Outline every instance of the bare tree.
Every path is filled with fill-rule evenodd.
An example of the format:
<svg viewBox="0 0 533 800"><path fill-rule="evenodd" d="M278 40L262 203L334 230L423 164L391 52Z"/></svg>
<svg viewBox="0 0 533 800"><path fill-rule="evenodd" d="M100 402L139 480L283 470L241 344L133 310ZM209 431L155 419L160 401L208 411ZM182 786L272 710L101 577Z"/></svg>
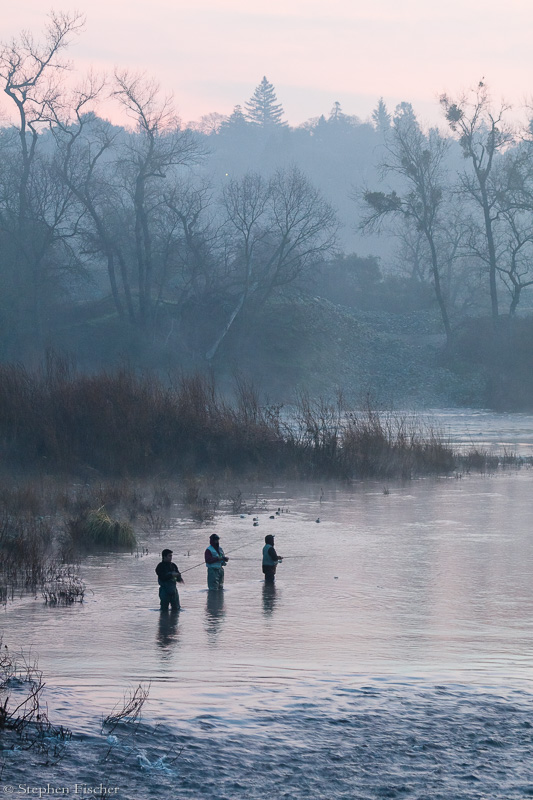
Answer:
<svg viewBox="0 0 533 800"><path fill-rule="evenodd" d="M462 191L475 202L482 214L488 271L493 324L496 325L499 313L497 284L498 264L495 227L498 219L497 196L493 180L498 155L504 151L513 140L513 135L505 120L509 106L502 102L495 110L492 104L486 85L481 80L476 89L455 99L442 94L440 101L447 121L452 131L457 135L464 156L470 163L473 172L464 172L461 178Z"/></svg>
<svg viewBox="0 0 533 800"><path fill-rule="evenodd" d="M139 322L142 327L150 327L154 320L154 274L153 221L155 210L163 204L163 188L166 182L176 177L175 169L180 166L189 166L198 162L203 154L197 139L191 131L180 129L171 98L162 98L158 85L144 76L123 70L115 72L115 88L113 93L135 124L135 131L130 134L126 148L120 158L124 187L132 202L134 225L135 256L139 305Z"/></svg>
<svg viewBox="0 0 533 800"><path fill-rule="evenodd" d="M92 76L74 96L69 117L55 119L54 130L58 146L61 175L85 211L85 252L104 256L115 305L120 316L141 327L148 328L156 324L157 309L169 299L178 312L177 294L190 292L189 278L198 280L206 258L198 227L203 225L203 192L194 190L181 176L183 166L194 163L202 154L194 133L180 131L170 98L161 98L157 85L144 77L122 72L115 77L116 82L113 92L136 122L135 130L128 132L94 116L91 110L94 102L103 91L103 82Z"/></svg>
<svg viewBox="0 0 533 800"><path fill-rule="evenodd" d="M278 170L269 181L256 174L247 174L240 180L232 180L223 192L221 203L227 235L227 252L228 266L226 291L231 299L231 309L213 344L206 353L206 359L211 360L239 314L253 301L256 306L264 304L275 291L294 283L323 260L334 248L338 226L335 211L309 182L300 170L295 167L289 170Z"/></svg>
<svg viewBox="0 0 533 800"><path fill-rule="evenodd" d="M187 181L171 186L165 196L165 202L170 220L165 227L167 234L165 241L165 271L160 282L161 292L167 283L167 272L172 297L182 308L188 305L195 305L215 296L220 276L220 264L224 262L224 255L221 249L220 224L215 218L211 186L206 181Z"/></svg>
<svg viewBox="0 0 533 800"><path fill-rule="evenodd" d="M84 20L80 14L64 12L59 13L51 12L42 43L35 42L31 33L25 32L8 44L3 44L0 50L0 79L3 85L3 91L15 105L18 117L18 129L22 162L22 169L19 184L19 212L21 220L25 219L27 202L26 190L39 133L43 126L49 123L50 115L50 108L60 103L63 91L62 80L63 72L70 67L61 57L62 52L67 46L72 35L78 33L83 26Z"/></svg>
<svg viewBox="0 0 533 800"><path fill-rule="evenodd" d="M364 198L368 211L361 224L363 230L376 230L387 219L404 219L424 236L429 253L434 289L447 339L452 335L445 295L442 286L438 239L439 231L442 227L446 187L444 160L449 145L434 128L426 134L422 131L410 105L403 103L397 107L386 145L386 156L381 166L384 175L398 175L404 182L407 189L399 195L394 189L391 193L365 191Z"/></svg>
<svg viewBox="0 0 533 800"><path fill-rule="evenodd" d="M212 112L201 116L200 121L189 123L188 127L208 136L218 134L222 126L228 122L228 116L216 112Z"/></svg>
<svg viewBox="0 0 533 800"><path fill-rule="evenodd" d="M514 315L520 301L522 290L533 284L533 152L529 137L518 146L506 152L496 173L495 189L500 249L497 259L498 272L511 297L509 312L510 316Z"/></svg>
<svg viewBox="0 0 533 800"><path fill-rule="evenodd" d="M533 221L530 214L525 214L514 209L509 209L502 214L507 220L509 234L508 245L508 262L499 266L499 273L511 296L509 311L510 316L514 315L520 301L522 290L533 284Z"/></svg>
<svg viewBox="0 0 533 800"><path fill-rule="evenodd" d="M36 42L28 31L0 47L0 79L3 91L15 108L18 147L13 153L9 177L11 188L4 194L3 219L4 234L11 241L8 263L4 263L4 281L13 288L8 301L13 327L25 326L28 319L33 329L32 337L38 346L43 345L44 306L50 295L49 277L57 273L58 255L57 248L62 247L64 256L72 263L73 250L68 243L76 233L76 220L70 216L69 197L50 170L51 160L49 153L39 152L40 135L50 122L51 108L63 102L63 74L70 66L61 56L73 35L77 34L83 25L83 18L77 13L51 13L42 42Z"/></svg>
<svg viewBox="0 0 533 800"><path fill-rule="evenodd" d="M113 158L120 132L107 121L97 118L93 112L94 104L102 94L106 85L105 78L90 74L82 86L75 90L70 102L64 107L52 107L53 120L52 131L57 144L56 167L62 179L85 213L86 223L83 227L86 253L92 255L100 253L104 256L113 299L119 316L123 317L127 314L130 321L135 323L135 310L127 265L117 232L118 227L117 212L121 204L120 190L113 172Z"/></svg>

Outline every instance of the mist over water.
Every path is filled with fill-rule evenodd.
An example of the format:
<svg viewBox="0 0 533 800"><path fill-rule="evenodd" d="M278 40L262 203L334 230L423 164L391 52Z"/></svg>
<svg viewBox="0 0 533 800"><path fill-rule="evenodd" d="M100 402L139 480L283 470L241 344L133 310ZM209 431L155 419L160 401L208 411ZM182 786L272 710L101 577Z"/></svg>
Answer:
<svg viewBox="0 0 533 800"><path fill-rule="evenodd" d="M62 762L44 772L67 782L81 779L94 781L105 772L124 798L163 790L179 798L376 797L525 797L531 795L533 627L532 542L530 528L531 468L495 474L419 480L404 484L359 483L349 487L304 484L263 488L258 528L250 517L220 516L207 525L177 519L158 541L150 540L148 556L116 555L92 556L83 568L89 590L84 606L51 609L30 598L7 606L3 620L4 642L31 648L45 674L50 718L71 727L75 735ZM176 616L159 614L154 569L162 547L171 547L181 571L199 564L210 533L216 530L229 557L224 593L207 594L204 565L186 572L180 593L183 611ZM150 685L149 699L134 737L117 728L115 744L109 744L100 722L127 690L141 682ZM275 533L277 551L285 557L273 588L263 585L259 557L266 533ZM24 775L22 754L5 753L6 775ZM513 418L524 447L529 445L523 419ZM491 418L481 417L488 438Z"/></svg>
<svg viewBox="0 0 533 800"><path fill-rule="evenodd" d="M499 455L507 453L523 457L531 456L533 452L533 415L526 413L498 413L482 409L460 408L452 408L430 411L429 419L456 450L467 451L475 447Z"/></svg>

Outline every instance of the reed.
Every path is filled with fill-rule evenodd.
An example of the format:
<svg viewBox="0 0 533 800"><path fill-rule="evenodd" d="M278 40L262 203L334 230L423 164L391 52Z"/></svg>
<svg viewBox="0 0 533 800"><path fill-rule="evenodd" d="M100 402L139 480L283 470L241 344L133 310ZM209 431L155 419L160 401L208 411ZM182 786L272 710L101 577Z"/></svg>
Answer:
<svg viewBox="0 0 533 800"><path fill-rule="evenodd" d="M277 405L262 405L254 388L241 379L237 380L235 398L231 403L219 394L212 380L196 374L163 383L152 376L140 375L126 368L90 375L77 373L64 359L50 357L41 372L29 373L20 366L0 365L0 450L5 465L14 470L37 464L40 475L61 474L75 475L92 486L100 479L105 486L99 505L111 508L126 498L132 517L149 513L140 496L135 498L130 479L155 474L170 477L199 476L207 474L342 478L407 478L418 474L450 473L465 466L464 457L459 458L440 433L411 416L381 413L368 403L364 409L352 410L340 397L333 403L301 395L288 411ZM468 466L487 465L490 460L472 452ZM95 507L83 499L83 491L76 493L80 511L88 512ZM186 502L201 511L206 495ZM36 498L19 498L26 507L37 507ZM93 534L106 540L110 527ZM116 480L113 488L103 478Z"/></svg>
<svg viewBox="0 0 533 800"><path fill-rule="evenodd" d="M496 470L501 466L520 466L523 460L514 455L505 452L501 458L491 453L486 448L473 447L467 452L457 457L457 462L463 472L468 473L473 471L478 472L488 472Z"/></svg>

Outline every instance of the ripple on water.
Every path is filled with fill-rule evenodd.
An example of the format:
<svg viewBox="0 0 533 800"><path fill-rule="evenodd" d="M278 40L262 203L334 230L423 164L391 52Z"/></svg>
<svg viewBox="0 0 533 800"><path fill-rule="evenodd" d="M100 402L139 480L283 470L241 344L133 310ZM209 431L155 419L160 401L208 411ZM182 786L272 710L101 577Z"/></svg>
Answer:
<svg viewBox="0 0 533 800"><path fill-rule="evenodd" d="M303 698L295 704L293 695L263 697L263 704L241 708L241 714L202 713L186 721L178 717L157 725L149 717L134 729L118 725L111 738L101 733L95 719L91 735L75 735L59 765L38 766L41 783L53 779L57 785L98 784L105 772L107 783L120 788L119 797L137 799L142 796L178 797L182 800L204 798L240 800L318 798L359 800L387 797L512 800L533 796L533 697L523 690L503 694L459 685L428 685L411 680L403 684L369 684L356 688L331 684L316 701ZM3 782L17 784L27 779L31 765L26 752L4 752ZM37 769L38 756L30 754L29 758Z"/></svg>

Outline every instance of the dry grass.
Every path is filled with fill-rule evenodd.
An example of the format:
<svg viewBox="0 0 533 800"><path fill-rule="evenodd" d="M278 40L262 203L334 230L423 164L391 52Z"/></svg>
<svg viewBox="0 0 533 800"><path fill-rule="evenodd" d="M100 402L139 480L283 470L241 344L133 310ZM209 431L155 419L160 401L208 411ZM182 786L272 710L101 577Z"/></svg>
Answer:
<svg viewBox="0 0 533 800"><path fill-rule="evenodd" d="M121 703L117 704L110 713L102 721L102 728L108 735L114 731L119 724L127 724L131 725L140 722L143 707L149 697L150 685L139 684L135 689L125 694Z"/></svg>
<svg viewBox="0 0 533 800"><path fill-rule="evenodd" d="M89 511L69 520L69 531L73 540L87 548L99 548L112 549L117 548L134 550L137 545L137 539L130 523L111 518L103 506L97 509Z"/></svg>
<svg viewBox="0 0 533 800"><path fill-rule="evenodd" d="M164 385L152 376L140 376L128 369L89 375L76 373L64 360L51 358L42 372L29 374L22 367L0 366L0 443L7 461L18 468L37 463L46 474L61 472L80 475L84 482L94 483L98 476L143 476L156 473L172 476L223 473L285 474L294 477L384 477L453 469L453 453L435 432L418 429L405 418L385 416L369 408L360 413L351 410L341 401L330 403L301 396L288 415L280 406L262 405L252 387L238 380L233 404L219 396L213 383L203 376L184 377ZM110 501L103 497L100 504L110 508ZM26 506L35 501L28 496ZM196 504L201 512L202 498Z"/></svg>
<svg viewBox="0 0 533 800"><path fill-rule="evenodd" d="M5 747L13 747L27 749L37 749L45 758L45 765L52 765L57 763L64 753L65 744L71 737L71 732L65 727L52 725L47 715L47 710L42 698L42 694L45 686L42 673L35 662L31 661L21 652L12 651L0 641L0 731L3 735Z"/></svg>
<svg viewBox="0 0 533 800"><path fill-rule="evenodd" d="M78 568L71 565L64 565L59 567L55 567L49 570L49 573L41 588L41 593L46 604L49 605L71 605L77 602L83 602L85 591L85 585L78 573Z"/></svg>
<svg viewBox="0 0 533 800"><path fill-rule="evenodd" d="M486 468L492 457L482 452L459 458L440 433L412 416L379 413L371 404L361 410L348 407L340 396L334 403L301 395L287 412L281 406L260 404L256 391L242 380L237 381L233 403L220 396L211 380L198 375L167 382L126 369L89 375L77 373L66 361L52 357L39 373L30 373L18 366L0 365L0 447L6 466L17 469L37 464L41 475L59 474L78 475L82 485L90 484L89 496L84 503L83 490L73 500L69 491L63 499L65 506L77 501L79 514L103 506L111 512L115 505L127 505L131 519L148 514L156 499L148 503L131 488L131 479L155 475L186 478L185 502L199 519L213 514L213 499L195 484L199 476L209 475L305 478L408 478L415 475L436 473L449 474L460 468ZM38 509L39 500L29 489L17 499L23 509ZM99 480L102 484L100 500L94 504L94 486ZM163 486L159 503L169 501Z"/></svg>

